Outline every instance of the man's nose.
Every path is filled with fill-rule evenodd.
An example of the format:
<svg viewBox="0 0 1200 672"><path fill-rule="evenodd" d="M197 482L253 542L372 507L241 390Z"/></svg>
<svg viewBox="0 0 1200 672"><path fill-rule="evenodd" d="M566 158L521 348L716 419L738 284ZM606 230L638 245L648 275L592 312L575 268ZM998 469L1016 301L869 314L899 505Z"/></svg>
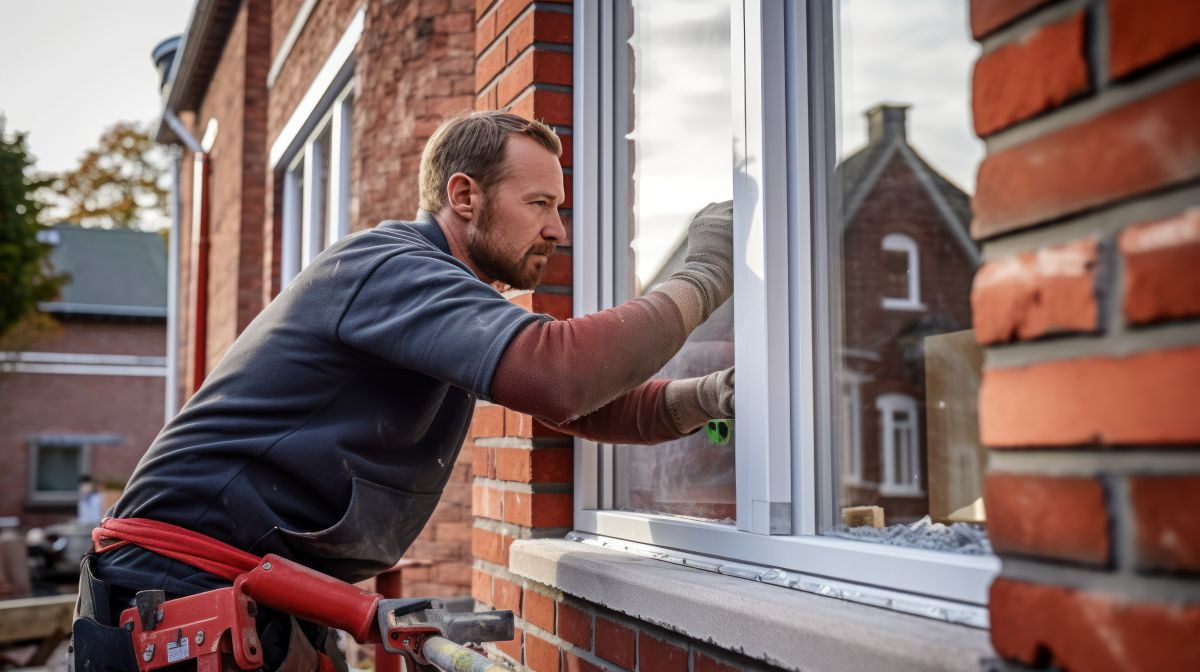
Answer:
<svg viewBox="0 0 1200 672"><path fill-rule="evenodd" d="M550 222L543 231L543 237L549 240L553 240L557 244L566 244L567 232L561 216L556 210L551 218Z"/></svg>

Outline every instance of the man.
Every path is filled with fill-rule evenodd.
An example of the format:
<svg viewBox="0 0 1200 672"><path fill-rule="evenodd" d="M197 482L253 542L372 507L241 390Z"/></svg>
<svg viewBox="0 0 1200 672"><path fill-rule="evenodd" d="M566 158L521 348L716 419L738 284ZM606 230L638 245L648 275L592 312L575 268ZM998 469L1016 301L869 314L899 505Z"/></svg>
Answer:
<svg viewBox="0 0 1200 672"><path fill-rule="evenodd" d="M733 370L681 381L647 380L679 350L690 332L731 295L731 204L712 205L699 212L690 227L688 256L680 272L646 296L586 317L562 321L527 312L504 299L490 282L528 289L537 286L550 256L567 235L557 211L565 198L558 139L548 127L505 112L458 115L445 121L426 145L420 172L421 212L415 222L389 221L337 243L321 254L246 328L203 385L152 444L110 515L117 519L151 519L195 531L258 556L274 552L346 581L361 581L393 566L430 516L451 471L479 396L538 418L563 432L608 442L651 443L677 438L697 430L708 418L732 415ZM94 613L111 621L137 590L160 589L172 597L229 585L227 580L148 550L116 532L119 522L105 521L94 576L113 587L109 614ZM271 668L296 641L286 617L259 623Z"/></svg>

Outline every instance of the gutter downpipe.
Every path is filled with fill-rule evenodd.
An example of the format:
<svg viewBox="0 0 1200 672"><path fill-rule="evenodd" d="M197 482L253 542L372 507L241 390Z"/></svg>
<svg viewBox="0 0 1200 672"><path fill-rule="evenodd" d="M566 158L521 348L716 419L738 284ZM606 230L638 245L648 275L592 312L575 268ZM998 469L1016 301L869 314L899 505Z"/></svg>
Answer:
<svg viewBox="0 0 1200 672"><path fill-rule="evenodd" d="M171 231L168 247L167 376L164 413L166 421L170 421L179 410L179 323L178 319L179 303L179 279L181 216L181 186L183 150L178 143L172 149ZM171 108L166 108L163 114L163 120L171 129L184 147L198 156L204 153L198 141L193 137Z"/></svg>

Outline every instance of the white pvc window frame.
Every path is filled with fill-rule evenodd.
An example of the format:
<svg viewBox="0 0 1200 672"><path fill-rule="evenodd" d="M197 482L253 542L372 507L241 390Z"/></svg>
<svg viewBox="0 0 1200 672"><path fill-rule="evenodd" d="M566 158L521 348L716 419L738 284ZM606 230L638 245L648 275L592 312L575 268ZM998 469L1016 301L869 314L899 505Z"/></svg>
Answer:
<svg viewBox="0 0 1200 672"><path fill-rule="evenodd" d="M882 476L879 486L879 494L890 496L923 496L924 492L921 476L920 454L919 409L917 401L913 397L898 393L887 393L877 397L875 404L879 417Z"/></svg>
<svg viewBox="0 0 1200 672"><path fill-rule="evenodd" d="M829 303L824 279L831 276L823 250L825 213L826 166L833 151L826 129L828 93L822 81L810 86L809 72L826 72L830 57L829 36L814 31L818 47L810 50L810 24L833 25L828 0L794 3L783 0L732 0L732 74L736 93L730 151L735 151L735 357L741 384L736 405L738 439L736 449L737 527L660 515L614 511L612 447L584 440L575 441L574 528L592 535L853 583L866 591L898 591L935 604L954 603L973 613L972 624L986 628L987 589L1000 567L997 559L872 544L820 536L819 528L836 520L833 493L837 462L830 427L817 419L832 417L831 378L830 346ZM574 78L575 160L574 315L584 315L614 305L623 295L614 242L627 175L617 175L624 143L617 120L625 113L616 83L622 64L613 5L599 0L581 0L575 9Z"/></svg>
<svg viewBox="0 0 1200 672"><path fill-rule="evenodd" d="M282 181L280 287L286 287L297 274L325 248L350 233L351 124L354 95L355 51L364 29L365 9L360 8L318 73L271 148L269 159L278 180Z"/></svg>
<svg viewBox="0 0 1200 672"><path fill-rule="evenodd" d="M58 491L38 490L38 482L42 467L42 450L50 449L75 448L78 452L76 456L78 476L90 473L91 459L91 442L85 436L71 440L34 438L29 443L29 468L28 499L29 503L46 504L72 504L78 500L78 490L76 486L69 490Z"/></svg>
<svg viewBox="0 0 1200 672"><path fill-rule="evenodd" d="M906 289L907 295L903 297L882 297L882 307L891 310L925 310L925 305L921 302L920 293L920 258L918 245L914 239L904 234L896 233L890 233L881 240L881 248L886 252L898 252L906 255Z"/></svg>

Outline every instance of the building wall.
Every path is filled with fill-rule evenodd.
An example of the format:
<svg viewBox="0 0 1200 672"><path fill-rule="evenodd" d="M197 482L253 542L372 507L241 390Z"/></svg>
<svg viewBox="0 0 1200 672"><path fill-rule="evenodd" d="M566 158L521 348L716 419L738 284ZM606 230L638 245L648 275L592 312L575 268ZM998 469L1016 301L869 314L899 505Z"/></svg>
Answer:
<svg viewBox="0 0 1200 672"><path fill-rule="evenodd" d="M976 335L989 346L980 399L981 436L991 450L985 497L992 541L1004 564L991 589L992 641L1000 656L1040 668L1107 670L1200 669L1200 597L1196 578L1200 568L1200 414L1200 332L1194 319L1200 315L1200 129L1195 112L1200 102L1200 5L1184 0L1008 3L972 0L972 26L985 51L974 67L975 128L987 141L987 154L979 169L973 230L989 260L976 275L973 300Z"/></svg>
<svg viewBox="0 0 1200 672"><path fill-rule="evenodd" d="M165 378L159 377L107 376L0 372L0 454L7 456L0 472L0 516L18 516L22 527L42 526L74 519L75 506L29 505L30 438L51 434L120 435L121 442L91 447L89 472L97 482L126 479L161 428ZM61 322L61 332L26 349L32 352L53 352L163 356L165 348L165 328L162 322L130 322L73 320Z"/></svg>

